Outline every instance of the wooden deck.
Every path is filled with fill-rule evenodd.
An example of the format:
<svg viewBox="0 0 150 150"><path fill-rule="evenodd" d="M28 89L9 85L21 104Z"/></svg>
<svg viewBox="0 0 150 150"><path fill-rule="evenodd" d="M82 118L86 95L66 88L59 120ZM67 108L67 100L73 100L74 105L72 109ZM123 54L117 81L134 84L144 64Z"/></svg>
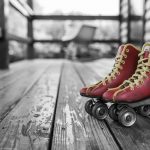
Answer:
<svg viewBox="0 0 150 150"><path fill-rule="evenodd" d="M139 116L136 124L130 128L126 128L121 126L109 118L103 121L98 121L86 113L84 109L84 104L88 98L80 97L79 92L80 88L95 82L100 79L111 70L113 60L104 59L97 61L83 64L76 62L72 62L65 60L56 60L42 60L24 61L12 64L9 71L0 71L0 150L12 149L13 150L44 150L48 149L57 150L150 150L150 120L146 118Z"/></svg>

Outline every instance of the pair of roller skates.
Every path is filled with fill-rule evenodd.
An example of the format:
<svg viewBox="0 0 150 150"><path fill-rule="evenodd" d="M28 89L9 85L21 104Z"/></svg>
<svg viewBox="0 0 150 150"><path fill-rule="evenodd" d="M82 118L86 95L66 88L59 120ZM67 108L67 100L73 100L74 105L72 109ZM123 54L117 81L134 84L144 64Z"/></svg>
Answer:
<svg viewBox="0 0 150 150"><path fill-rule="evenodd" d="M118 122L122 125L128 127L132 126L136 121L136 113L142 114L140 115L145 116L149 116L150 114L150 57L150 43L145 43L142 48L142 50L140 50L131 44L121 45L118 50L118 51L112 71L112 72L101 81L95 84L88 87L85 87L80 90L80 95L92 98L86 102L85 107L86 112L99 120L103 120L109 115L111 119ZM109 103L111 106L108 107Z"/></svg>

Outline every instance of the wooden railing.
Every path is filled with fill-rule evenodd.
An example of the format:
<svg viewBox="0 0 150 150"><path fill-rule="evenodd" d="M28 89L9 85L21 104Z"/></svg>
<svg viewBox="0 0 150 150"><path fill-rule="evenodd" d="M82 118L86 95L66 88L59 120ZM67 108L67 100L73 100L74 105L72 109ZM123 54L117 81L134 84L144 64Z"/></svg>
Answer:
<svg viewBox="0 0 150 150"><path fill-rule="evenodd" d="M143 19L143 17L139 16L132 16L131 13L130 8L131 8L130 4L130 0L120 0L120 14L117 16L86 16L62 15L64 16L58 15L35 15L32 8L33 8L32 0L27 0L27 4L19 0L0 0L0 69L5 69L9 67L8 45L8 41L13 40L13 41L22 42L28 44L27 51L27 58L30 59L34 58L34 46L33 48L34 43L38 42L43 43L61 43L65 42L61 40L39 39L38 40L33 38L33 24L32 24L34 20L106 20L119 21L120 23L120 30L119 35L120 35L119 39L100 40L98 39L92 40L89 42L95 43L93 42L106 43L116 43L121 44L119 43L134 42L136 43L140 41L137 39L131 39L130 32L130 20L134 21L143 20L143 22L148 22L149 19ZM8 10L10 6L12 7L28 20L28 24L27 29L28 31L27 38L23 38L18 36L7 33L7 19L8 15L6 10ZM150 0L145 0L145 6L148 5L145 8L145 17L148 12L149 9L150 11L150 8L148 4ZM143 28L143 37L147 38L147 34L146 36L145 31ZM143 24L146 26L147 23ZM71 41L66 41L69 42Z"/></svg>
<svg viewBox="0 0 150 150"><path fill-rule="evenodd" d="M33 10L31 9L32 7L32 1L30 0L28 0L28 4L26 4L18 0L1 0L0 3L0 69L5 69L9 67L9 57L8 50L9 44L8 46L8 41L12 40L15 41L26 43L28 44L27 53L27 57L30 58L28 59L33 58L34 53L33 44L33 31L32 22ZM21 37L14 35L8 33L7 29L7 25L8 13L10 5L12 7L23 16L28 20L28 37L26 38Z"/></svg>
<svg viewBox="0 0 150 150"><path fill-rule="evenodd" d="M40 20L119 20L119 16L93 16L89 15L91 16L86 16L72 15L62 15L64 16L60 15L34 15L33 17L34 21L35 19Z"/></svg>

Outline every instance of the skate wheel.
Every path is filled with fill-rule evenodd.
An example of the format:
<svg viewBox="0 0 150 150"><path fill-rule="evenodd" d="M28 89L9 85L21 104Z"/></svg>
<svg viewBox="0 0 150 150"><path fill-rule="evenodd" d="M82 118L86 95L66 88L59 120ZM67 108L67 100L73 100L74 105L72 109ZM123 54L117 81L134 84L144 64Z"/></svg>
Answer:
<svg viewBox="0 0 150 150"><path fill-rule="evenodd" d="M120 123L124 126L129 127L133 125L136 121L136 115L135 111L131 108L123 108L120 112L119 110L118 119L119 123Z"/></svg>
<svg viewBox="0 0 150 150"><path fill-rule="evenodd" d="M99 120L101 120L105 119L108 115L108 109L107 105L99 102L97 102L93 107L92 109L92 113L95 118Z"/></svg>
<svg viewBox="0 0 150 150"><path fill-rule="evenodd" d="M150 114L150 105L144 105L146 106L142 106L138 107L137 111L140 115L145 116L149 116Z"/></svg>
<svg viewBox="0 0 150 150"><path fill-rule="evenodd" d="M117 107L116 104L112 104L109 108L109 115L111 119L117 121L118 119L117 111Z"/></svg>
<svg viewBox="0 0 150 150"><path fill-rule="evenodd" d="M85 104L85 110L88 114L92 115L92 111L93 103L92 99L88 100Z"/></svg>

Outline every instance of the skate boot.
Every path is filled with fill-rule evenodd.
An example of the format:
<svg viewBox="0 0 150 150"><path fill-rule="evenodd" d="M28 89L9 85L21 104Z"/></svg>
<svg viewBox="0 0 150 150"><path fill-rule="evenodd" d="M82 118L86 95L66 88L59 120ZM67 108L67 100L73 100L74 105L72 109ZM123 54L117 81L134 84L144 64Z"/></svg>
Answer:
<svg viewBox="0 0 150 150"><path fill-rule="evenodd" d="M97 98L94 94L93 96L91 92L89 92L93 89L95 88L93 87L96 87L103 81L100 81L95 84L85 87L80 90L80 95L85 97L96 98ZM121 45L118 50L118 52L115 60L116 64L115 62L114 67L115 69L115 64L117 67L117 64L120 64L119 59L120 61L119 57L121 57L121 52L122 52L125 45Z"/></svg>
<svg viewBox="0 0 150 150"><path fill-rule="evenodd" d="M140 52L140 50L131 44L125 44L127 45L122 45L120 46L116 57L114 66L110 74L107 76L101 81L95 84L88 87L82 88L80 91L80 95L88 97L93 98L86 102L85 107L86 112L92 115L98 119L100 120L105 118L106 117L108 113L108 109L106 104L102 103L101 99L104 92L105 92L109 89L107 88L113 88L118 86L123 83L123 81L128 79L128 78L132 76L135 71L137 67L138 59L139 59L138 55ZM127 66L132 66L130 67Z"/></svg>
<svg viewBox="0 0 150 150"><path fill-rule="evenodd" d="M133 125L136 121L136 112L144 116L150 116L150 43L147 43L143 45L142 51L139 55L140 57L137 68L135 72L131 78L123 83L123 84L116 89L111 89L103 95L105 102L110 101L112 95L113 102L112 100L112 104L113 103L109 109L109 116L114 120L116 120L124 126L128 127Z"/></svg>

